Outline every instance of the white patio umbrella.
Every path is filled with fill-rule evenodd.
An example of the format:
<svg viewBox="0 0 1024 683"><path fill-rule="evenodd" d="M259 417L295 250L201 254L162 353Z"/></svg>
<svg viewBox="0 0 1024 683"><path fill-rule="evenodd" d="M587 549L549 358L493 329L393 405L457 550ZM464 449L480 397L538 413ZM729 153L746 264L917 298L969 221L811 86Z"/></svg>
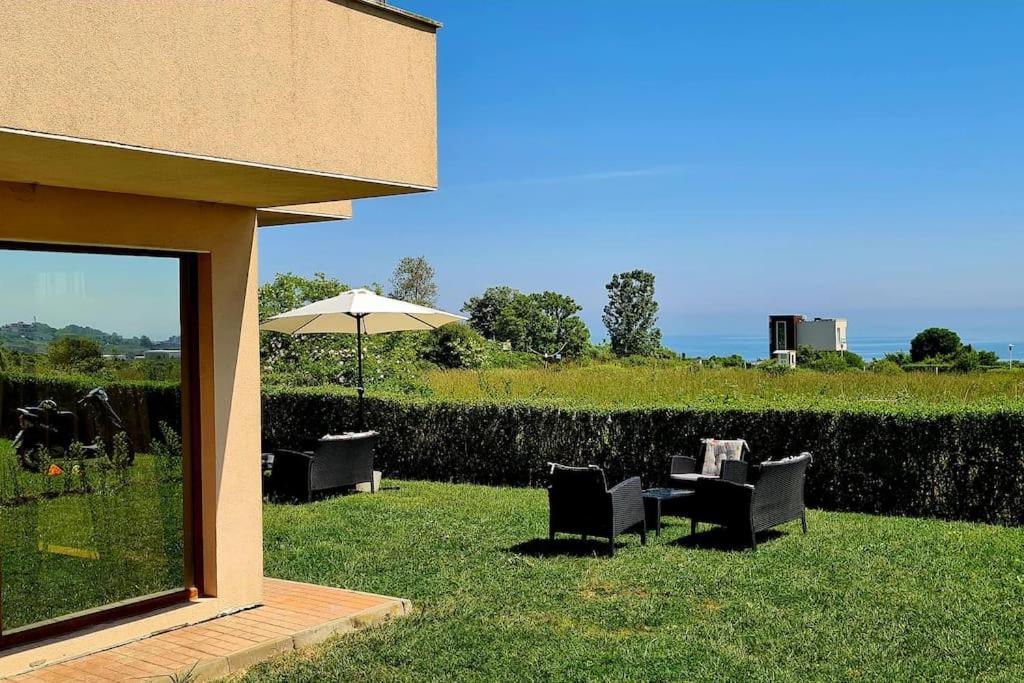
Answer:
<svg viewBox="0 0 1024 683"><path fill-rule="evenodd" d="M271 317L261 324L260 329L294 335L317 334L355 334L357 338L358 378L357 386L360 428L363 428L363 406L362 335L401 331L422 331L435 329L450 323L467 319L462 316L378 295L368 289L353 289L334 297L326 299Z"/></svg>

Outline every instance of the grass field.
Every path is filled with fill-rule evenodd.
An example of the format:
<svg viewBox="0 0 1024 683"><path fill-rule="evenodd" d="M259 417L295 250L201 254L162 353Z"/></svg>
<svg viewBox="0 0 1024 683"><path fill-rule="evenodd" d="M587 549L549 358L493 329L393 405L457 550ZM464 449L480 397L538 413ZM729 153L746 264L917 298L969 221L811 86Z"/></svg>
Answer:
<svg viewBox="0 0 1024 683"><path fill-rule="evenodd" d="M959 374L840 372L793 371L778 376L754 369L702 369L682 367L626 367L604 365L558 369L432 371L424 379L434 399L519 401L587 407L692 405L703 406L795 407L824 406L888 410L902 407L937 406L954 408L1024 406L1024 371L999 371L971 374Z"/></svg>
<svg viewBox="0 0 1024 683"><path fill-rule="evenodd" d="M546 539L547 510L544 490L394 481L401 490L334 498L309 505L266 505L264 527L267 575L411 598L417 609L415 615L258 666L243 677L247 681L595 680L753 680L757 681L852 680L1022 680L1024 669L1024 529L810 511L810 534L801 536L798 521L764 537L756 553L738 550L712 530L689 542L687 521L671 519L663 535L642 548L635 536L627 537L615 559L594 555L599 547L568 539L550 546Z"/></svg>
<svg viewBox="0 0 1024 683"><path fill-rule="evenodd" d="M3 625L8 630L99 606L184 586L183 566L183 502L181 482L161 479L155 457L143 454L136 457L126 486L110 486L104 493L62 493L64 475L51 478L48 497L45 475L20 471L10 441L0 440L0 550L2 557ZM12 500L17 490L24 500Z"/></svg>

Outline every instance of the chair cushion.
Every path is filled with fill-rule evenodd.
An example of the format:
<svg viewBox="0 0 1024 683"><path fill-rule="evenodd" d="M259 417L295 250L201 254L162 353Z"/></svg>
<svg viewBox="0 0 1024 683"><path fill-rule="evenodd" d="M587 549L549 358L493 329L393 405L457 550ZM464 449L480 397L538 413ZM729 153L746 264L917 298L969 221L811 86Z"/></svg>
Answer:
<svg viewBox="0 0 1024 683"><path fill-rule="evenodd" d="M574 489L586 495L603 496L607 490L606 480L603 470L597 466L579 467L574 467L551 463L551 485L557 488L564 487Z"/></svg>
<svg viewBox="0 0 1024 683"><path fill-rule="evenodd" d="M675 474L671 475L671 479L678 481L687 482L695 482L699 479L706 476L698 473L687 473L685 474Z"/></svg>
<svg viewBox="0 0 1024 683"><path fill-rule="evenodd" d="M704 446L704 455L701 475L713 477L719 477L721 472L721 461L726 460L742 460L745 450L749 450L745 440L739 439L728 440L712 439L701 439Z"/></svg>

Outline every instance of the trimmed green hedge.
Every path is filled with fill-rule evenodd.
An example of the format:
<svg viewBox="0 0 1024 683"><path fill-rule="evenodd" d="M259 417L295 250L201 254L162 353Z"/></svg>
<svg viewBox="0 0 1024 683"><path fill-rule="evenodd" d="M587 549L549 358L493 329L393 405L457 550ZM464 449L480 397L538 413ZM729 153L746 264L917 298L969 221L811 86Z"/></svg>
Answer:
<svg viewBox="0 0 1024 683"><path fill-rule="evenodd" d="M178 385L160 382L105 382L85 377L53 377L0 373L0 438L11 438L18 432L17 408L36 405L43 399L54 399L62 409L74 411L77 401L90 389L99 386L107 391L111 405L121 418L137 449L146 451L153 437L159 435L159 422L165 421L173 425L181 425L181 399Z"/></svg>
<svg viewBox="0 0 1024 683"><path fill-rule="evenodd" d="M742 437L751 443L756 461L810 450L815 458L807 476L808 505L828 509L1024 525L1024 411L1014 409L865 411L829 409L675 408L570 409L521 403L479 403L384 397L366 398L367 424L382 433L377 455L379 467L390 477L516 486L540 485L545 481L547 461L605 466L611 480L640 474L646 487L664 482L671 453L692 454L701 436ZM355 395L331 390L269 388L263 394L263 448L294 447L325 434L356 428ZM160 420L180 421L180 398L177 386L154 383L109 383L104 386L138 444L148 443ZM62 380L0 375L0 436L11 437L17 428L12 409L50 397L67 406L94 383L84 379Z"/></svg>
<svg viewBox="0 0 1024 683"><path fill-rule="evenodd" d="M542 484L548 461L602 465L612 480L639 474L647 487L665 480L671 453L692 454L701 436L743 437L752 444L755 460L780 457L806 450L815 454L807 482L807 504L817 508L1022 525L1024 520L1024 412L1012 410L944 413L890 414L806 410L670 409L573 410L517 404L444 403L392 398L366 398L367 424L382 433L376 460L388 477L517 486ZM349 395L317 390L267 390L263 400L264 447L293 446L327 433L355 428L355 398Z"/></svg>

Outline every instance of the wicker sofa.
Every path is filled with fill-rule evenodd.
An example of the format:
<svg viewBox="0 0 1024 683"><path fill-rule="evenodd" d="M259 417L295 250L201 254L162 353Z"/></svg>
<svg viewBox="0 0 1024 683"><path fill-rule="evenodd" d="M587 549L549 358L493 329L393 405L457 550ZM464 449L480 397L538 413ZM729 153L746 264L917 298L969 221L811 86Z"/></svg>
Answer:
<svg viewBox="0 0 1024 683"><path fill-rule="evenodd" d="M374 488L374 447L378 437L375 431L333 436L327 436L317 441L313 450L300 451L283 449L275 450L270 479L271 489L277 496L310 501L315 493L327 491L369 482L372 492Z"/></svg>
<svg viewBox="0 0 1024 683"><path fill-rule="evenodd" d="M556 532L580 534L585 540L589 535L609 539L609 553L614 556L616 537L624 532L635 529L639 531L642 544L646 544L646 519L640 477L629 478L608 490L603 470L594 466L582 468L552 464L550 484L548 488L549 500L549 539L554 540Z"/></svg>
<svg viewBox="0 0 1024 683"><path fill-rule="evenodd" d="M756 534L788 521L800 518L804 534L807 530L804 496L805 473L813 457L808 452L797 456L751 466L743 482L725 479L702 478L695 481L695 493L690 504L691 534L696 532L698 523L703 522L726 526L748 538L753 548L757 547Z"/></svg>

